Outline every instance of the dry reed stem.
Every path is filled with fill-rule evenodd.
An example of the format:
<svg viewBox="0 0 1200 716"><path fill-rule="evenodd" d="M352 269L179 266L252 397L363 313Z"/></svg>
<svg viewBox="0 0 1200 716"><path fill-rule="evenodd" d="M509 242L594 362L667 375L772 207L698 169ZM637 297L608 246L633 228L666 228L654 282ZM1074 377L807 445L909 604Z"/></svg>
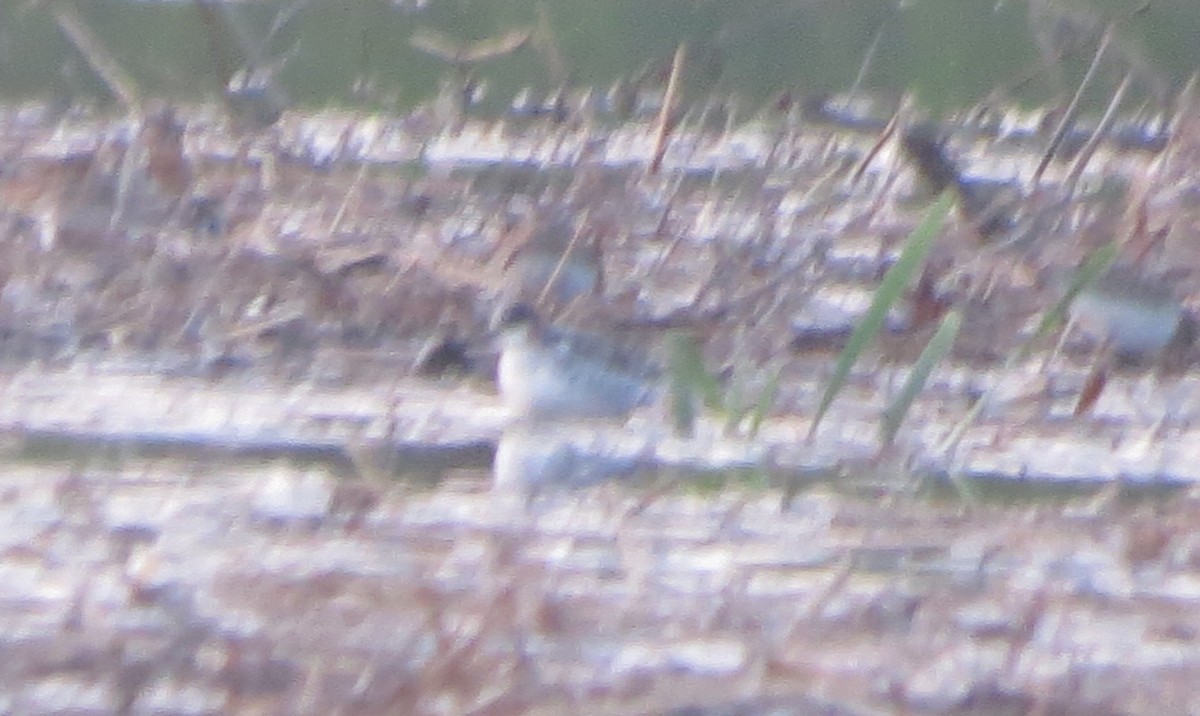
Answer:
<svg viewBox="0 0 1200 716"><path fill-rule="evenodd" d="M1105 30L1094 54L1091 64L1077 88L1076 92L1056 127L1051 140L1031 179L1031 185L1035 187L1039 184L1042 176L1050 161L1056 153L1077 113L1084 92L1093 79L1099 67L1100 61L1112 38L1114 29L1114 24L1110 23Z"/></svg>
<svg viewBox="0 0 1200 716"><path fill-rule="evenodd" d="M1095 153L1102 139L1112 126L1116 118L1116 111L1122 101L1131 81L1131 75L1127 73L1109 103L1105 113L1100 122L1073 163L1069 170L1065 184L1068 196L1073 194L1075 185L1087 164Z"/></svg>
<svg viewBox="0 0 1200 716"><path fill-rule="evenodd" d="M135 109L140 105L136 85L94 35L72 6L59 4L53 8L53 14L57 25L80 54L118 100L128 109Z"/></svg>
<svg viewBox="0 0 1200 716"><path fill-rule="evenodd" d="M656 136L653 157L647 171L653 175L660 171L667 144L675 127L674 110L678 100L679 86L682 70L686 56L686 44L680 44L675 52L666 91L656 124Z"/></svg>

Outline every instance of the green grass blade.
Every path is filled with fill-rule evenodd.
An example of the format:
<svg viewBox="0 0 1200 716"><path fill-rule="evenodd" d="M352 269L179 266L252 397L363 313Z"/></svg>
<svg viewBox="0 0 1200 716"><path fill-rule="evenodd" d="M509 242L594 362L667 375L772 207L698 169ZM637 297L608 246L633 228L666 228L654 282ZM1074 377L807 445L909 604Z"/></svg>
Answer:
<svg viewBox="0 0 1200 716"><path fill-rule="evenodd" d="M862 353L883 327L889 310L919 273L930 248L940 230L954 200L953 192L944 191L927 211L921 222L909 236L897 261L887 272L875 293L870 307L851 335L839 358L832 377L825 390L809 431L810 439L816 431L825 414L844 385L851 369Z"/></svg>
<svg viewBox="0 0 1200 716"><path fill-rule="evenodd" d="M766 385L764 385L749 415L749 422L747 430L749 439L754 439L757 435L759 430L767 415L774 406L778 391L780 376L780 371L776 370L771 376Z"/></svg>
<svg viewBox="0 0 1200 716"><path fill-rule="evenodd" d="M725 420L722 433L729 437L734 434L749 409L743 394L744 388L739 376L735 374L731 378L727 385L724 395L721 401Z"/></svg>
<svg viewBox="0 0 1200 716"><path fill-rule="evenodd" d="M949 312L942 320L937 330L915 363L897 397L884 412L881 424L881 436L884 445L890 445L916 397L923 389L933 369L949 352L960 329L962 320L960 311L955 310Z"/></svg>
<svg viewBox="0 0 1200 716"><path fill-rule="evenodd" d="M693 436L696 417L697 397L709 408L719 410L723 408L719 383L715 377L706 371L699 347L693 337L685 333L677 332L670 335L669 394L671 421L677 435L688 437Z"/></svg>
<svg viewBox="0 0 1200 716"><path fill-rule="evenodd" d="M1063 297L1049 310L1043 316L1032 336L1022 347L1017 360L1027 357L1035 342L1061 324L1071 303L1083 289L1089 286L1108 270L1116 259L1118 248L1116 243L1112 242L1093 252L1073 276Z"/></svg>
<svg viewBox="0 0 1200 716"><path fill-rule="evenodd" d="M694 358L695 346L690 337L680 333L673 333L669 339L669 410L672 427L677 436L690 437L694 434L696 414L695 393L691 376L694 370Z"/></svg>

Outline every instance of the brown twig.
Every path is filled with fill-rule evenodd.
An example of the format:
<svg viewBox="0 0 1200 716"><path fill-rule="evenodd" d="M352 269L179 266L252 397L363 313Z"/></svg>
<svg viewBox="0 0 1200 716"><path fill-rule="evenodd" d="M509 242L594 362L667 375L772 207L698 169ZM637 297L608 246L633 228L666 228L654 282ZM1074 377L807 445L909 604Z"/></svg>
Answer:
<svg viewBox="0 0 1200 716"><path fill-rule="evenodd" d="M1090 65L1079 85L1071 101L1056 127L1050 143L1032 178L1031 185L1036 187L1039 183L1042 175L1064 139L1068 129L1076 116L1081 99L1085 90L1097 72L1101 59L1113 35L1114 26L1111 22L1106 28L1097 47Z"/></svg>
<svg viewBox="0 0 1200 716"><path fill-rule="evenodd" d="M1073 163L1068 173L1065 183L1068 195L1072 195L1074 186L1089 161L1097 149L1101 140L1108 132L1116 118L1116 112L1131 82L1131 74L1127 73L1118 88L1113 95L1101 120Z"/></svg>
<svg viewBox="0 0 1200 716"><path fill-rule="evenodd" d="M882 24L876 32L874 37L865 54L857 74L850 88L849 92L850 96L854 96L858 91L868 72L880 45L884 28Z"/></svg>
<svg viewBox="0 0 1200 716"><path fill-rule="evenodd" d="M667 144L675 126L674 110L677 102L677 95L680 91L679 85L686 54L686 45L681 43L676 50L673 61L666 91L657 121L655 145L652 161L649 166L649 173L653 175L659 172L665 153Z"/></svg>
<svg viewBox="0 0 1200 716"><path fill-rule="evenodd" d="M544 304L568 261L576 250L582 234L582 227L575 230L545 283L537 298L538 305ZM587 221L585 216L583 221Z"/></svg>
<svg viewBox="0 0 1200 716"><path fill-rule="evenodd" d="M900 124L903 112L903 107L894 113L876 141L864 156L855 169L851 176L851 183L856 185L874 159L885 145L895 134Z"/></svg>
<svg viewBox="0 0 1200 716"><path fill-rule="evenodd" d="M94 35L72 5L59 4L54 6L52 12L59 28L115 97L128 109L135 109L140 105L136 85Z"/></svg>

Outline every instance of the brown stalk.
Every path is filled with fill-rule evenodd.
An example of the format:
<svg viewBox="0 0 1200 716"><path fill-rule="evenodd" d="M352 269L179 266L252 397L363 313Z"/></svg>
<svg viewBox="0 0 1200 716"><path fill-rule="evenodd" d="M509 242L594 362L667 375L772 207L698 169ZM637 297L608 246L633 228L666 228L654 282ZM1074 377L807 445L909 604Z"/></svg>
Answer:
<svg viewBox="0 0 1200 716"><path fill-rule="evenodd" d="M1063 114L1056 128L1050 143L1032 178L1031 184L1036 187L1039 183L1042 175L1064 139L1068 129L1075 118L1083 93L1094 77L1100 64L1100 60L1112 38L1114 26L1111 22L1105 30L1095 52L1091 63L1066 110Z"/></svg>
<svg viewBox="0 0 1200 716"><path fill-rule="evenodd" d="M579 242L582 233L582 229L574 231L568 243L537 298L537 304L542 304L547 300L551 290L557 282L564 267L575 251Z"/></svg>
<svg viewBox="0 0 1200 716"><path fill-rule="evenodd" d="M675 127L674 111L677 101L677 97L682 70L686 55L686 45L681 43L675 52L665 95L657 120L655 147L653 157L649 167L649 173L653 175L659 172L670 136Z"/></svg>
<svg viewBox="0 0 1200 716"><path fill-rule="evenodd" d="M75 48L118 100L128 109L135 109L140 105L136 85L94 35L72 5L58 4L52 10L57 25Z"/></svg>
<svg viewBox="0 0 1200 716"><path fill-rule="evenodd" d="M1101 140L1108 132L1115 120L1117 110L1131 82L1131 75L1127 73L1111 99L1105 113L1100 122L1071 166L1065 183L1068 188L1068 195L1072 194L1074 186L1089 161L1097 149Z"/></svg>
<svg viewBox="0 0 1200 716"><path fill-rule="evenodd" d="M855 169L851 176L851 183L856 185L874 159L878 155L882 148L896 132L901 120L902 110L897 110L882 131L879 137L868 151Z"/></svg>

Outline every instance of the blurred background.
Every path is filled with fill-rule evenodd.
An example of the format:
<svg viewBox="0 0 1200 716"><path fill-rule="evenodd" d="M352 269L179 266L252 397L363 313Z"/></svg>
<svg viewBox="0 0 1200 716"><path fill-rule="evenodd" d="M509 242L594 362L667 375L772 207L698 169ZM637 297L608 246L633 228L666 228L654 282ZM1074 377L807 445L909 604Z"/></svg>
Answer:
<svg viewBox="0 0 1200 716"><path fill-rule="evenodd" d="M733 3L704 0L518 0L501 4L468 0L356 0L352 2L263 0L221 4L264 68L275 71L293 103L310 107L345 105L408 109L435 95L452 62L428 48L439 42L447 52L524 31L536 32L531 51L504 53L471 64L472 75L487 83L480 109L502 110L525 88L600 87L661 70L679 42L689 45L688 96L731 95L758 106L785 91L807 96L857 88L886 94L912 90L926 108L941 110L992 101L1044 104L1072 91L1093 57L1096 36L1110 22L1115 26L1107 61L1113 76L1093 86L1089 100L1100 105L1127 69L1137 73L1131 97L1156 98L1185 83L1200 63L1200 5L1180 0L1138 6L1116 0L835 0L749 0ZM220 91L218 63L235 52L214 40L194 2L150 2L143 0L95 0L75 6L84 22L145 91L190 102ZM0 96L4 99L104 99L103 88L55 25L53 2L13 2L0 5Z"/></svg>

